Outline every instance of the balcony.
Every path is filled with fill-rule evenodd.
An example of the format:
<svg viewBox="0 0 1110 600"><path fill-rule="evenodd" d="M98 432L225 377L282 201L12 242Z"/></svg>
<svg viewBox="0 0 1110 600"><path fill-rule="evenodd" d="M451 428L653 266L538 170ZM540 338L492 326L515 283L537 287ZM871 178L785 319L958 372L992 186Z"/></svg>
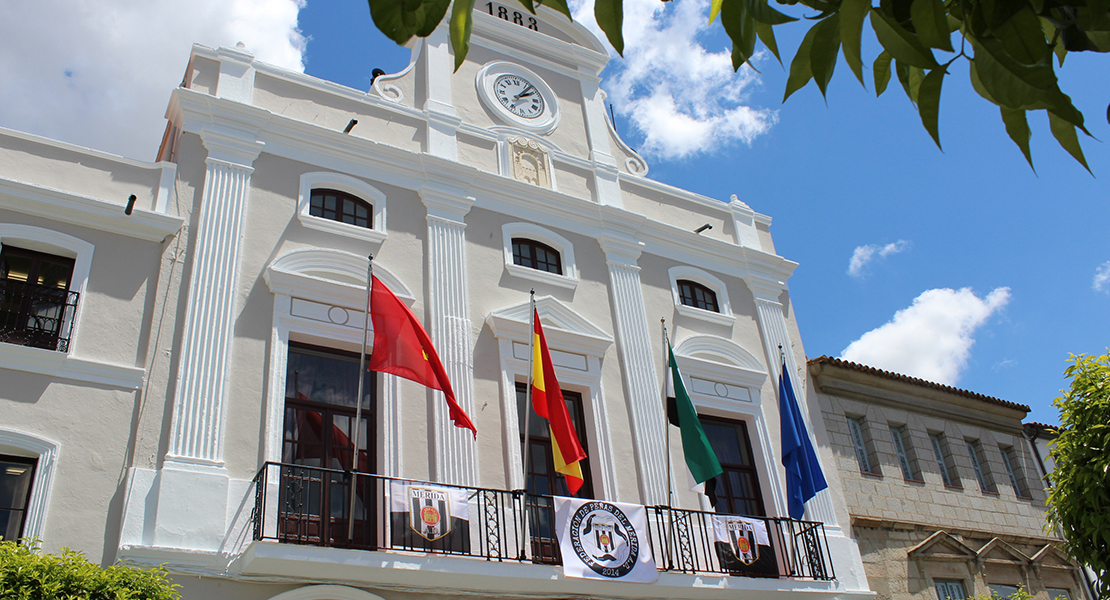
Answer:
<svg viewBox="0 0 1110 600"><path fill-rule="evenodd" d="M469 511L469 522L457 522L461 533L430 542L411 534L407 513L390 512L399 488L391 482L413 482L370 474L288 464L266 463L254 479L254 504L251 515L252 540L299 546L313 546L369 551L406 556L441 556L492 563L562 565L554 531L553 497L512 491L432 484L436 487L463 491ZM823 523L773 517L761 518L766 525L770 548L749 566L740 562L714 538L713 513L658 506L647 507L649 538L660 573L828 582L836 579ZM349 522L352 476L354 480L354 523Z"/></svg>
<svg viewBox="0 0 1110 600"><path fill-rule="evenodd" d="M0 279L0 342L68 353L72 320L76 310L79 293L56 287L42 286L11 279Z"/></svg>

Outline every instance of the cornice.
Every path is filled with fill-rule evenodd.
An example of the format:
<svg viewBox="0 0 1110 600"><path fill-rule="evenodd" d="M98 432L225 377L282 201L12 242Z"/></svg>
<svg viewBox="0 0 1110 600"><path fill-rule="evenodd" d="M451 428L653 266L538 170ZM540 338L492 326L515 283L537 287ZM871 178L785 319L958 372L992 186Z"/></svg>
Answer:
<svg viewBox="0 0 1110 600"><path fill-rule="evenodd" d="M488 48L512 56L520 56L522 50L527 50L529 62L576 79L583 73L598 76L610 60L603 47L593 49L561 40L552 36L517 26L507 27L501 19L475 11L471 41L472 45ZM542 6L537 8L546 13L549 18L565 18ZM594 37L587 31L579 34Z"/></svg>
<svg viewBox="0 0 1110 600"><path fill-rule="evenodd" d="M124 205L48 187L0 177L0 208L53 220L114 233L152 242L160 242L177 232L185 222L183 218L134 207L131 215L124 215Z"/></svg>
<svg viewBox="0 0 1110 600"><path fill-rule="evenodd" d="M145 369L72 356L64 353L9 344L0 344L0 370L8 369L44 375L81 382L102 385L125 390L136 390L141 387L145 376Z"/></svg>

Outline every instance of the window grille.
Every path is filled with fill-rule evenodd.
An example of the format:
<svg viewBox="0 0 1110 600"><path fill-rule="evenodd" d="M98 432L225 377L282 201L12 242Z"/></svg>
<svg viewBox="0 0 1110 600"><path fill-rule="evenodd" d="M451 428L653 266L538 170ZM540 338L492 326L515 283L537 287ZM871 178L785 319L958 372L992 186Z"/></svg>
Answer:
<svg viewBox="0 0 1110 600"><path fill-rule="evenodd" d="M851 438L859 467L861 472L870 474L874 472L867 451L863 435L863 423L861 418L849 417L847 419Z"/></svg>
<svg viewBox="0 0 1110 600"><path fill-rule="evenodd" d="M912 480L916 479L916 472L912 469L906 449L905 438L905 428L901 426L890 425L889 427L893 444L904 479L908 480Z"/></svg>

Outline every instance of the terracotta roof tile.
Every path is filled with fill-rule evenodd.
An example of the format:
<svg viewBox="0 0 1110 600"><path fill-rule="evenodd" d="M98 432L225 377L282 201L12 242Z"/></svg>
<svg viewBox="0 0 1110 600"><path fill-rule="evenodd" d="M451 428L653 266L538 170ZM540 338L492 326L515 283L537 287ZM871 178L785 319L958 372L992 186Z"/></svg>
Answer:
<svg viewBox="0 0 1110 600"><path fill-rule="evenodd" d="M879 376L920 386L979 400L988 403L1012 409L1030 412L1031 408L1028 406L1007 401L997 398L958 388L871 367L853 362L831 357L826 355L815 358L807 361L807 365L826 364L842 368L850 369L869 374Z"/></svg>

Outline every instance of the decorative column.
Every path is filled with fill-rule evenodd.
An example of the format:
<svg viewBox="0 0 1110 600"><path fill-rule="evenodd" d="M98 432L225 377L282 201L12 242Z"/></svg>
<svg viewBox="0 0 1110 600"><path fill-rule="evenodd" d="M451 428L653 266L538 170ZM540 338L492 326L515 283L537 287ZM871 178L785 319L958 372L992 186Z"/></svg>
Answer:
<svg viewBox="0 0 1110 600"><path fill-rule="evenodd" d="M752 291L757 308L758 320L770 371L777 390L779 372L782 367L779 356L779 345L783 351L786 365L805 424L815 448L819 447L814 440L815 431L813 421L810 417L804 386L804 377L799 375L787 327L783 306L779 301L779 297L785 288L785 282L752 275L746 278L746 283ZM819 492L806 505L805 518L820 521L831 527L837 527L837 521L828 489ZM822 464L822 469L827 473L829 466Z"/></svg>
<svg viewBox="0 0 1110 600"><path fill-rule="evenodd" d="M176 382L168 450L160 478L155 545L200 549L217 548L225 532L224 521L199 512L226 506L229 481L222 456L229 384L229 368L238 286L238 273L245 208L248 199L253 162L263 148L260 142L205 130L200 136L209 153L202 198L198 210L181 347Z"/></svg>
<svg viewBox="0 0 1110 600"><path fill-rule="evenodd" d="M455 190L464 189L463 185L441 186L431 185L420 188L420 195L428 210L427 273L427 312L430 337L442 360L459 404L469 415L474 416L473 351L467 277L465 227L464 217L476 201L473 197L463 197ZM477 485L478 473L475 443L470 431L458 428L450 421L447 404L438 398L433 404L433 426L436 463L433 470L436 482L472 486Z"/></svg>
<svg viewBox="0 0 1110 600"><path fill-rule="evenodd" d="M665 504L667 500L665 425L650 330L646 313L637 258L641 253L643 244L633 237L634 232L606 229L598 239L605 253L609 270L611 298L626 400L631 410L633 437L641 485L641 501L647 505Z"/></svg>
<svg viewBox="0 0 1110 600"><path fill-rule="evenodd" d="M440 27L420 42L424 44L420 59L424 61L423 70L425 78L424 84L427 94L423 109L428 122L427 136L424 151L428 154L454 161L458 161L457 131L462 122L454 107L451 82L454 71L454 56L450 46L448 23L445 19Z"/></svg>

